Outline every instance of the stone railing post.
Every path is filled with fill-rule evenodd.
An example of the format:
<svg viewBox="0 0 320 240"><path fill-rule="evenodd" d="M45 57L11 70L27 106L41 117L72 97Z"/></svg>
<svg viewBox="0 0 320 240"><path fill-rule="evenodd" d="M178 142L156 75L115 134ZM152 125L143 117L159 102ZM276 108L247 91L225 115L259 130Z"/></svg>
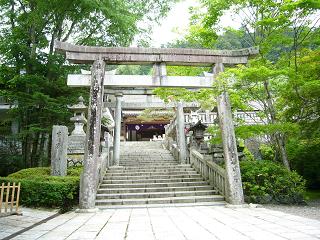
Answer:
<svg viewBox="0 0 320 240"><path fill-rule="evenodd" d="M120 144L121 126L121 107L122 93L118 93L115 95L116 99L115 120L114 136L113 159L113 165L119 166L120 156Z"/></svg>
<svg viewBox="0 0 320 240"><path fill-rule="evenodd" d="M179 156L179 160L180 164L186 164L187 158L187 150L185 132L185 124L184 117L183 104L180 100L177 104L177 115L176 119L177 123L176 127L177 133L177 141L180 152Z"/></svg>
<svg viewBox="0 0 320 240"><path fill-rule="evenodd" d="M98 160L99 155L100 143L101 125L101 121L103 98L104 78L105 68L105 64L103 60L95 60L92 67L91 80L90 96L88 114L88 119L86 137L83 171L81 179L80 188L80 209L88 211L95 208L96 189Z"/></svg>
<svg viewBox="0 0 320 240"><path fill-rule="evenodd" d="M232 117L231 107L229 97L227 92L223 92L222 94L218 96L217 101L219 123L221 131L222 137L224 157L227 176L228 191L227 195L228 195L227 199L229 199L230 203L236 205L244 204L244 200L242 184L238 155L234 127ZM217 63L214 68L214 75L224 71L224 67L222 63Z"/></svg>

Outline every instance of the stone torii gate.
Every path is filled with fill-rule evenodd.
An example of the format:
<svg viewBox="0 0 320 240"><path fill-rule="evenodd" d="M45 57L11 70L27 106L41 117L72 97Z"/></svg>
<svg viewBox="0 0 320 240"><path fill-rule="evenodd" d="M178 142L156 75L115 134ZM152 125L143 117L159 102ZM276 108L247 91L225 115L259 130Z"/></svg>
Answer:
<svg viewBox="0 0 320 240"><path fill-rule="evenodd" d="M81 77L81 75L68 77L68 81L79 77L82 83L78 86L86 86L90 85L90 97L88 113L87 136L85 148L84 165L83 175L81 179L80 190L80 208L84 210L95 209L96 181L97 160L99 155L101 115L102 111L104 87L139 88L143 87L147 88L162 87L185 87L192 88L211 87L213 78L208 82L205 78L201 83L191 79L187 84L182 80L189 77L171 78L166 76L166 65L211 66L213 66L213 72L215 76L224 70L224 65L246 64L249 57L258 53L258 49L254 48L235 50L177 49L149 48L97 47L87 46L79 46L68 43L55 41L55 49L65 54L67 60L72 63L81 64L92 64L91 79L87 77ZM231 204L243 204L243 193L234 128L232 120L231 108L228 95L225 91L217 98L219 119L220 127L222 131L222 136L225 162L228 182L229 194L228 199ZM105 68L106 64L153 64L155 73L151 80L134 81L128 85L120 79L106 75L107 79L105 79ZM183 112L183 106L181 102L177 104L177 115L178 121L177 132L179 137L178 143L181 150L180 154L182 159L186 157L186 153ZM116 104L114 154L115 161L119 159L120 141L120 127L119 123L121 115L121 94L116 94L117 103ZM146 90L139 90L143 92Z"/></svg>

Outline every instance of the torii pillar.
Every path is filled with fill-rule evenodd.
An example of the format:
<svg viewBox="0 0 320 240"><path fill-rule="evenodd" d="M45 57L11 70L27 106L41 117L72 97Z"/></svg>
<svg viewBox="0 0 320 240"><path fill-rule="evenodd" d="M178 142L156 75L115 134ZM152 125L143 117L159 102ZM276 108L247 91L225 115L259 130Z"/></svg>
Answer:
<svg viewBox="0 0 320 240"><path fill-rule="evenodd" d="M240 169L236 141L234 127L232 117L231 107L228 93L225 91L218 96L217 101L219 124L221 131L223 146L225 165L227 176L227 183L228 191L225 192L228 194L227 199L228 202L234 205L240 205L244 203L244 200L242 184ZM213 69L214 76L219 74L219 73L224 71L224 67L223 63L216 63Z"/></svg>
<svg viewBox="0 0 320 240"><path fill-rule="evenodd" d="M123 94L122 93L118 93L116 94L115 95L116 99L115 118L114 139L113 159L113 165L118 166L119 166L120 158L120 146L121 128L121 102Z"/></svg>
<svg viewBox="0 0 320 240"><path fill-rule="evenodd" d="M86 133L85 152L83 166L83 171L80 182L80 200L79 204L81 210L85 210L89 211L95 208L96 191L97 181L97 163L99 155L100 144L101 124L101 120L103 100L104 79L105 71L105 62L102 60L95 60L92 67L91 80L90 96L88 112L87 135Z"/></svg>
<svg viewBox="0 0 320 240"><path fill-rule="evenodd" d="M176 131L177 137L177 141L179 148L179 160L180 164L186 164L187 162L187 150L185 132L185 122L184 115L183 104L180 100L177 104L176 117L177 122Z"/></svg>

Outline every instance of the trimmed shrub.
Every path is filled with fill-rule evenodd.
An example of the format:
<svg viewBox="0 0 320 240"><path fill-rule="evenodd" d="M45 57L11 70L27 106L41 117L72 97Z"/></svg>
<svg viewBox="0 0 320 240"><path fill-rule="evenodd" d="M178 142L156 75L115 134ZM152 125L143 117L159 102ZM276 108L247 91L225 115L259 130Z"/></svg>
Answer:
<svg viewBox="0 0 320 240"><path fill-rule="evenodd" d="M280 203L287 204L300 203L304 202L303 199L303 195L305 191L305 181L300 175L293 171L289 171L282 166L274 162L263 160L259 161L243 161L240 163L243 186L245 197L246 202L263 203Z"/></svg>
<svg viewBox="0 0 320 240"><path fill-rule="evenodd" d="M81 168L74 168L68 169L68 176L62 177L54 176L50 176L50 168L30 168L28 169L24 169L12 174L4 178L0 178L0 182L21 182L21 187L20 200L22 205L33 207L59 207L62 212L66 211L70 209L73 205L77 204L78 200L79 192L79 184L80 178Z"/></svg>

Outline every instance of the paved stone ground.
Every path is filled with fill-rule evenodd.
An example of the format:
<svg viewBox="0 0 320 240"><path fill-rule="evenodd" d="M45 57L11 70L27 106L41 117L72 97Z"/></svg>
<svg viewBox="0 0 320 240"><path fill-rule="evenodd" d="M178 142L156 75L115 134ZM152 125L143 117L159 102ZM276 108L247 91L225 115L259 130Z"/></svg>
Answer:
<svg viewBox="0 0 320 240"><path fill-rule="evenodd" d="M14 215L9 216L5 217L0 217L0 239L2 239L11 235L12 234L27 228L57 213L57 210L45 210L35 209L25 208L21 208L22 216Z"/></svg>
<svg viewBox="0 0 320 240"><path fill-rule="evenodd" d="M266 239L271 240L299 239L303 240L320 239L320 221L305 218L263 208L239 208L235 209L223 207L201 206L196 206L192 207L175 207L153 208L117 209L110 209L88 214L71 212L61 215L18 236L12 239L30 240L39 239L47 240L52 239L56 240L63 239L81 239L144 240L142 239L151 240L190 240L194 239L199 240L213 240L217 239L224 240Z"/></svg>
<svg viewBox="0 0 320 240"><path fill-rule="evenodd" d="M320 221L320 200L315 200L307 202L307 205L273 205L269 204L267 205L263 205L263 207L273 210L275 210L291 214L303 217L314 219Z"/></svg>

